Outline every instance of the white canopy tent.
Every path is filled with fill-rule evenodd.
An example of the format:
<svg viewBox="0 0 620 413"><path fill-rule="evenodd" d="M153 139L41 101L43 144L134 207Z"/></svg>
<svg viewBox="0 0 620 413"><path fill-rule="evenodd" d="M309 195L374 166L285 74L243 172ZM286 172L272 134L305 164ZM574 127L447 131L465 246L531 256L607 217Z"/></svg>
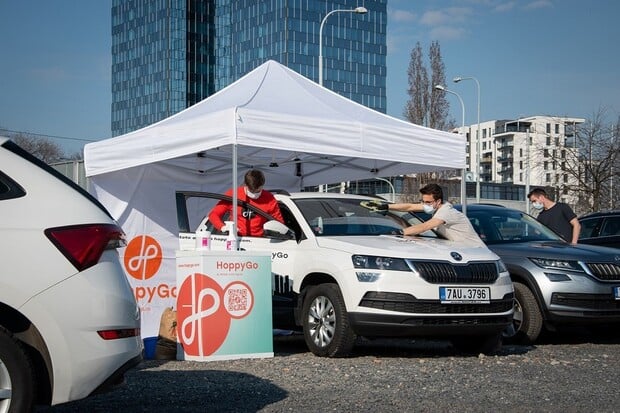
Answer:
<svg viewBox="0 0 620 413"><path fill-rule="evenodd" d="M205 178L222 173L230 173L231 157L231 145L237 145L239 168L244 169L251 167L266 168L274 162L281 168L276 175L297 177L283 180L292 188L338 181L465 167L465 142L461 136L419 126L390 117L353 102L324 88L274 61L268 61L233 84L190 108L150 126L118 137L89 144L85 148L86 175L92 178L131 168L157 163L194 174L201 170L200 175ZM299 161L302 165L300 174L295 174Z"/></svg>
<svg viewBox="0 0 620 413"><path fill-rule="evenodd" d="M268 61L231 85L188 109L147 127L124 135L86 145L84 154L86 174L90 179L91 190L123 227L129 239L147 234L161 244L163 260L174 259L178 233L174 191L179 190L222 192L232 186L238 175L254 167L266 173L267 187L293 191L309 186L345 181L449 169L462 169L465 165L465 139L460 135L434 130L402 121L362 106L328 90L274 61ZM145 283L149 278L145 272L138 281ZM126 271L129 260L125 257Z"/></svg>

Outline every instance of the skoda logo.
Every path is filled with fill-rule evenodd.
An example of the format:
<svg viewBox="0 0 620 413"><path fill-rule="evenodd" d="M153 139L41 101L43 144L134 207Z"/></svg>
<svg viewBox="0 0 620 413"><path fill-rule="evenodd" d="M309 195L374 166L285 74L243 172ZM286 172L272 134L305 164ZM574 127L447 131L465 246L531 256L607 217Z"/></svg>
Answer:
<svg viewBox="0 0 620 413"><path fill-rule="evenodd" d="M456 261L460 261L462 260L462 256L459 253L455 252L451 252L450 254L452 258L456 260Z"/></svg>
<svg viewBox="0 0 620 413"><path fill-rule="evenodd" d="M620 255L616 255L614 259L616 260L614 261L620 261Z"/></svg>

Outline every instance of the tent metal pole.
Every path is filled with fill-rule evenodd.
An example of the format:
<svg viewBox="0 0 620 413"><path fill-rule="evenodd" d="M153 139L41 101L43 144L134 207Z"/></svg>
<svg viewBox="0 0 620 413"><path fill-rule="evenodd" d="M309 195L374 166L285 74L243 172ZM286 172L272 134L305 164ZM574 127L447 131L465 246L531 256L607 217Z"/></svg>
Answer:
<svg viewBox="0 0 620 413"><path fill-rule="evenodd" d="M238 180L237 159L237 144L233 142L232 147L232 198L233 206L231 211L233 216L234 228L236 229L238 228L237 199L237 184ZM237 250L238 248L238 242L237 244Z"/></svg>

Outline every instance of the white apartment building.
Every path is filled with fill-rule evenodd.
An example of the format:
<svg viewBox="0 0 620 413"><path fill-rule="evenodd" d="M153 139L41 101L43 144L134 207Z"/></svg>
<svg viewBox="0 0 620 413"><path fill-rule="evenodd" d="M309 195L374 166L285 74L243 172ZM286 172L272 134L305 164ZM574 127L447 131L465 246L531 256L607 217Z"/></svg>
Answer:
<svg viewBox="0 0 620 413"><path fill-rule="evenodd" d="M464 127L467 138L467 163L468 167L467 180L475 182L478 174L482 183L497 183L523 185L527 194L529 189L537 186L555 188L556 200L573 204L576 200L569 198L567 187L575 184L575 179L565 171L566 162L574 162L578 154L573 142L577 125L586 121L581 118L546 116L530 116L517 119L485 121L480 124L480 144L479 170L476 174L476 164L478 160L477 139L478 124L474 124ZM460 127L454 132L463 133ZM480 198L486 198L483 193Z"/></svg>

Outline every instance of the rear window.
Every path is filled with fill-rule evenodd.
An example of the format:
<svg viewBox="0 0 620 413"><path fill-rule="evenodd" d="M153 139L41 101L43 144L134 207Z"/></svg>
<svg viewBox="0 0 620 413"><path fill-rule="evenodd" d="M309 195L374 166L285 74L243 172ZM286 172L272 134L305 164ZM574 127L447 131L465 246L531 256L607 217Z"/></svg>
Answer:
<svg viewBox="0 0 620 413"><path fill-rule="evenodd" d="M26 194L23 188L16 182L1 171L0 172L0 200L3 200L17 198L24 196Z"/></svg>

